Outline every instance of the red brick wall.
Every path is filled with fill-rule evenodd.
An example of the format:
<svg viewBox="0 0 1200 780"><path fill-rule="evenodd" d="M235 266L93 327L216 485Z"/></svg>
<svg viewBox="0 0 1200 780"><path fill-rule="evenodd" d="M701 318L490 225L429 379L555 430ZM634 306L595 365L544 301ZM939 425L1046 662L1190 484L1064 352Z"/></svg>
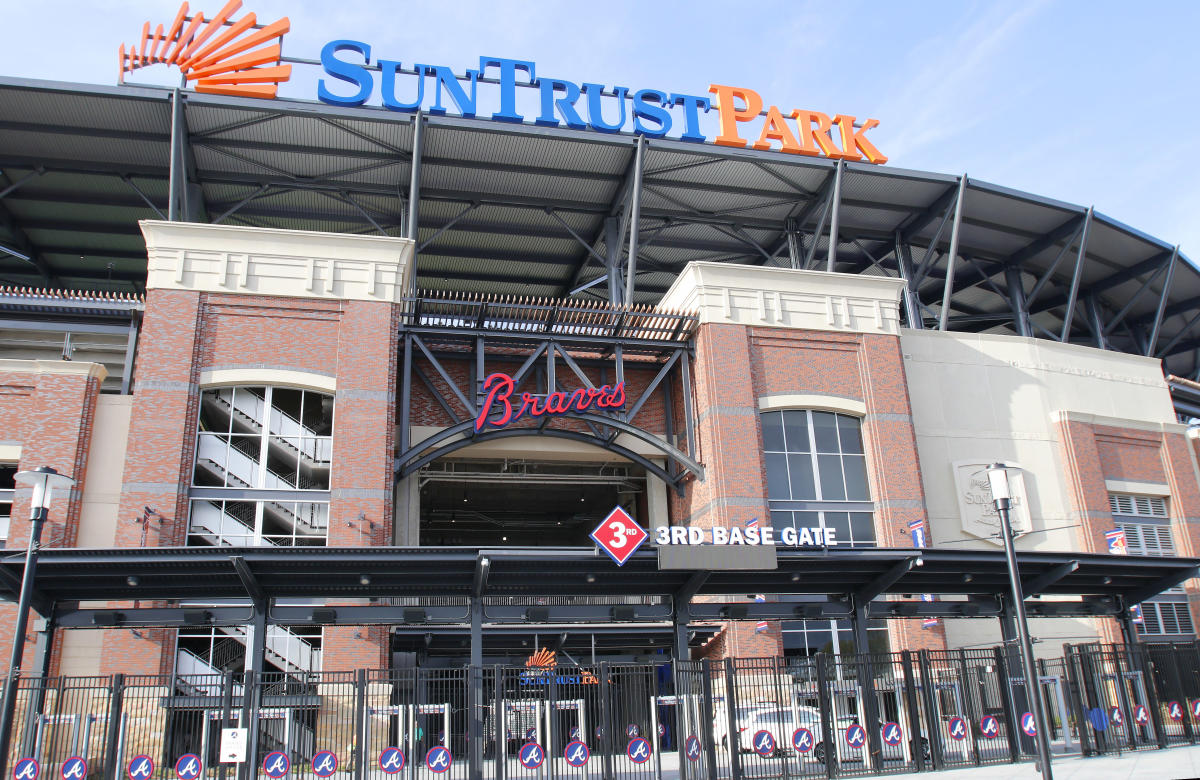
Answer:
<svg viewBox="0 0 1200 780"><path fill-rule="evenodd" d="M864 403L863 435L872 496L876 503L876 536L879 546L910 547L909 521L926 519L925 501L899 338L893 336L752 327L726 324L705 324L697 332L694 378L699 458L706 467L706 481L689 483L685 497L671 497L673 522L703 527L743 525L748 518L769 518L758 398L778 394L811 394ZM919 621L893 621L891 646L935 649L945 647L943 627L922 631ZM764 635L753 636L753 622L748 625L754 642L740 643L745 630L734 624L715 640L724 654L770 649Z"/></svg>
<svg viewBox="0 0 1200 780"><path fill-rule="evenodd" d="M20 471L49 466L77 481L71 491L53 494L47 522L42 531L42 547L69 547L75 545L82 496L87 474L87 456L91 441L99 379L86 374L88 364L71 364L69 374L50 371L0 372L0 438L21 443ZM12 520L6 547L19 554L28 544L31 490L18 489L12 508ZM0 610L0 657L7 658L11 651L16 610L14 605L4 604ZM32 663L33 641L26 642L24 667ZM30 614L31 627L25 635L29 640L33 639L32 622L38 615Z"/></svg>
<svg viewBox="0 0 1200 780"><path fill-rule="evenodd" d="M1170 494L1168 501L1172 535L1179 555L1190 556L1200 549L1200 528L1195 521L1200 515L1200 486L1197 482L1196 462L1188 448L1195 445L1180 432L1099 425L1077 420L1060 420L1056 425L1059 436L1059 446L1073 509L1081 525L1078 530L1079 550L1100 553L1108 552L1104 533L1115 527L1108 500L1107 480L1165 484ZM1116 621L1100 620L1101 641L1121 642L1121 632ZM1186 585L1194 623L1200 626L1200 594L1194 580Z"/></svg>
<svg viewBox="0 0 1200 780"><path fill-rule="evenodd" d="M363 546L384 544L391 538L393 425L395 400L397 320L396 307L385 302L333 301L153 290L147 296L142 342L137 361L132 418L117 532L117 546L141 546L143 527L134 522L148 505L164 516L163 524L151 523L145 546L184 545L188 518L187 491L191 481L200 377L203 370L258 369L301 371L337 378L329 546ZM170 671L175 642L171 632L142 632L144 639L125 631L108 631L105 638L101 671L143 673ZM325 669L354 668L362 651L355 647L363 640L341 640L339 628L325 651ZM365 630L371 654L378 658L385 639Z"/></svg>

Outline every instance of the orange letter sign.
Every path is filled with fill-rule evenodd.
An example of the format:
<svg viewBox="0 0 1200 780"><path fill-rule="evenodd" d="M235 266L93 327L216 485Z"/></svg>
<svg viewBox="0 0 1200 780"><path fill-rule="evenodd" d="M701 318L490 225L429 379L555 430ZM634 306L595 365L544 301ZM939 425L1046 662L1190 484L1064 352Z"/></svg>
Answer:
<svg viewBox="0 0 1200 780"><path fill-rule="evenodd" d="M757 117L762 109L762 98L757 92L744 88L718 85L712 84L708 89L718 97L716 101L720 118L721 134L714 139L715 144L736 147L744 147L748 142L737 134L736 123L749 121ZM741 109L736 109L735 99L739 99L746 105Z"/></svg>

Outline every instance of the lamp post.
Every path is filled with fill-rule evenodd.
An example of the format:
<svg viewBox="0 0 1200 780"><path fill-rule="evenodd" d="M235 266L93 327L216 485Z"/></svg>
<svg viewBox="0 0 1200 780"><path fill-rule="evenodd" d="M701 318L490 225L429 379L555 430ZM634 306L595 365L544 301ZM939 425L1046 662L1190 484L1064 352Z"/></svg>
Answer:
<svg viewBox="0 0 1200 780"><path fill-rule="evenodd" d="M1001 463L995 463L986 468L994 505L999 516L1013 603L1026 692L1037 721L1036 725L1037 731L1035 739L1040 763L1040 770L1046 780L1052 780L1051 759L1048 731L1049 723L1040 690L1024 604L1024 597L1015 554L1014 541L1010 518L1011 494L1008 473L1009 467Z"/></svg>
<svg viewBox="0 0 1200 780"><path fill-rule="evenodd" d="M24 648L25 636L42 531L47 518L53 490L71 487L76 480L59 473L51 467L40 467L34 470L18 472L15 476L16 484L32 486L33 490L31 503L30 530L13 633L13 641L8 672L5 682L3 698L0 708L0 777L6 773L16 699Z"/></svg>

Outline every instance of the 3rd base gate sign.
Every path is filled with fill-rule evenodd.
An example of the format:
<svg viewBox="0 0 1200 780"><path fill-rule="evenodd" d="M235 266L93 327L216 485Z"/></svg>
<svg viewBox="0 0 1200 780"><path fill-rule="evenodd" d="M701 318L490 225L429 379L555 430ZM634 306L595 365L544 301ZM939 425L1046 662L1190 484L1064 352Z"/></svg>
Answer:
<svg viewBox="0 0 1200 780"><path fill-rule="evenodd" d="M628 559L649 537L646 531L640 527L626 511L618 506L594 529L590 536L619 566L623 566Z"/></svg>
<svg viewBox="0 0 1200 780"><path fill-rule="evenodd" d="M771 526L759 527L756 520L751 520L745 529L717 527L709 529L678 526L656 528L653 540L656 546L697 546L702 545L725 546L753 546L824 547L837 546L836 529L819 527L783 527L777 534ZM589 535L620 567L651 537L623 508L617 506Z"/></svg>

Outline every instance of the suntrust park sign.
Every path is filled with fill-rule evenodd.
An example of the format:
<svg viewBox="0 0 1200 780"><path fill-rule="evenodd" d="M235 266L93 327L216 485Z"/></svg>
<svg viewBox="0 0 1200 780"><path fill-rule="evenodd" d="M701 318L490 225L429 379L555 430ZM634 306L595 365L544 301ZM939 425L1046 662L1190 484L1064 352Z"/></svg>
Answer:
<svg viewBox="0 0 1200 780"><path fill-rule="evenodd" d="M631 127L633 132L654 139L674 134L681 141L742 147L881 164L888 160L865 135L879 123L875 118L859 122L853 116L769 105L763 116L765 102L759 92L743 87L710 84L708 97L649 88L634 91L624 86L607 87L598 83L575 83L562 79L538 75L534 61L480 56L478 69L468 69L461 81L449 66L415 63L406 71L399 60L372 59L372 46L356 40L334 40L323 46L320 63L328 77L318 82L318 99L334 106L361 106L373 97L378 76L378 91L383 107L396 111L447 114L451 102L460 117L476 117L479 112L479 79L494 81L499 87L499 110L490 112L490 120L522 124L529 118L517 110L517 85L533 87L539 91L540 110L533 119L536 125L616 133ZM710 139L701 126L701 115L712 111L718 114L720 133Z"/></svg>

